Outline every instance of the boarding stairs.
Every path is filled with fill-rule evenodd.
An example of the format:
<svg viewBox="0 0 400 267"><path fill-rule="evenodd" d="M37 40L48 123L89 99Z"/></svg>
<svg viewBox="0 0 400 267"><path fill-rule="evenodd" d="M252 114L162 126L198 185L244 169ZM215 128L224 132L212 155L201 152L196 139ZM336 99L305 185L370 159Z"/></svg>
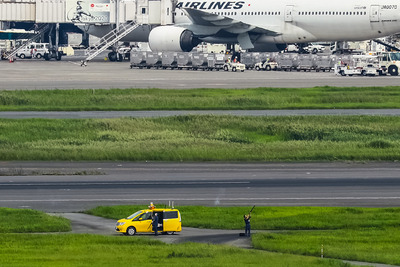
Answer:
<svg viewBox="0 0 400 267"><path fill-rule="evenodd" d="M124 24L121 24L117 30L117 28L111 31L100 39L92 48L90 47L85 50L85 55L89 56L85 59L81 61L81 66L86 66L88 62L111 46L112 46L128 34L140 26L140 24L136 24L136 23L132 21L132 22Z"/></svg>
<svg viewBox="0 0 400 267"><path fill-rule="evenodd" d="M391 49L396 51L400 51L400 48L399 48L392 44L381 39L373 39L374 42L381 44Z"/></svg>
<svg viewBox="0 0 400 267"><path fill-rule="evenodd" d="M24 40L26 40L22 42L12 50L6 54L6 59L14 59L16 55L19 51L27 45L38 40L44 32L46 32L49 28L49 24L42 24L35 29L34 28L35 34L33 37L30 33L28 33L24 34L19 37L19 39Z"/></svg>

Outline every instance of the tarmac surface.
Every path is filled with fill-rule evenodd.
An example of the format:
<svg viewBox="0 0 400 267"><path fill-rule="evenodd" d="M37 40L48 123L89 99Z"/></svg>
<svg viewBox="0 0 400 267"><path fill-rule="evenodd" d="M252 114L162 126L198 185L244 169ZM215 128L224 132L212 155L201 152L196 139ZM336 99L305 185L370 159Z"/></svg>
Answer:
<svg viewBox="0 0 400 267"><path fill-rule="evenodd" d="M311 206L374 207L400 207L400 162L384 162L278 163L216 163L210 162L192 163L134 162L0 162L0 206L12 208L28 208L50 212L78 212L100 206L114 205L147 204L151 201L166 204L173 200L175 206L190 205L223 206Z"/></svg>
<svg viewBox="0 0 400 267"><path fill-rule="evenodd" d="M240 237L239 233L244 232L239 230L202 229L187 227L183 227L181 232L179 232L169 235L163 235L161 234L156 237L151 233L139 233L135 236L143 236L157 239L166 243L175 243L194 242L230 245L243 248L252 248L251 239L244 237ZM123 235L114 230L116 221L117 220L107 219L81 213L55 213L51 215L64 217L70 220L72 225L72 233L84 233L119 236Z"/></svg>
<svg viewBox="0 0 400 267"><path fill-rule="evenodd" d="M400 76L382 76L368 77L360 76L346 77L338 76L331 72L310 72L262 71L248 70L242 72L209 71L193 70L131 69L129 61L119 62L111 62L104 60L101 56L95 60L89 62L87 67L80 67L80 61L83 57L74 56L65 57L60 61L49 61L33 59L16 60L13 64L6 61L0 61L0 90L13 90L26 89L30 90L45 89L103 89L118 88L122 89L133 88L189 89L198 88L251 88L264 87L287 88L299 88L321 86L351 87L390 86L398 86L400 82Z"/></svg>

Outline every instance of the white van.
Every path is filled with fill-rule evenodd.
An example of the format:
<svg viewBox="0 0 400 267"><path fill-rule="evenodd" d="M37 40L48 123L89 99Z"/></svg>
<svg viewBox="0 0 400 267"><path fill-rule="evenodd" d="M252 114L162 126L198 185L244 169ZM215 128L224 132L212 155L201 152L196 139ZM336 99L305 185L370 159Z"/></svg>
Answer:
<svg viewBox="0 0 400 267"><path fill-rule="evenodd" d="M39 59L43 57L46 51L47 52L49 48L49 43L30 43L30 44L20 49L16 55L18 57L22 59L25 58L37 58Z"/></svg>

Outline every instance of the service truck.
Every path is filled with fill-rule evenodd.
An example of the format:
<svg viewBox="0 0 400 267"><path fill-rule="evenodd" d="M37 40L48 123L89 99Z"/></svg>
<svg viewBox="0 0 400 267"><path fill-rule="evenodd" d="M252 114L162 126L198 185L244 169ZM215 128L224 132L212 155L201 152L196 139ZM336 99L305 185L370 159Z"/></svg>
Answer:
<svg viewBox="0 0 400 267"><path fill-rule="evenodd" d="M400 62L400 53L398 52L384 52L378 56L378 58L381 70L379 72L380 75L383 75L387 73L393 76L397 76L399 74Z"/></svg>

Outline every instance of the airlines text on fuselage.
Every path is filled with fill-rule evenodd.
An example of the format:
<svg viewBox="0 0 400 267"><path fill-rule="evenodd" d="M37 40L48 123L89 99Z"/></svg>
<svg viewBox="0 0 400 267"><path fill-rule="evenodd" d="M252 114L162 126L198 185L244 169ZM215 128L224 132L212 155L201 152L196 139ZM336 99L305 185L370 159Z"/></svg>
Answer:
<svg viewBox="0 0 400 267"><path fill-rule="evenodd" d="M178 8L190 8L204 10L225 9L223 10L236 9L240 9L244 6L245 2L244 1L240 1L234 2L236 1L231 1L225 2L226 1L222 2L178 2L176 6Z"/></svg>

